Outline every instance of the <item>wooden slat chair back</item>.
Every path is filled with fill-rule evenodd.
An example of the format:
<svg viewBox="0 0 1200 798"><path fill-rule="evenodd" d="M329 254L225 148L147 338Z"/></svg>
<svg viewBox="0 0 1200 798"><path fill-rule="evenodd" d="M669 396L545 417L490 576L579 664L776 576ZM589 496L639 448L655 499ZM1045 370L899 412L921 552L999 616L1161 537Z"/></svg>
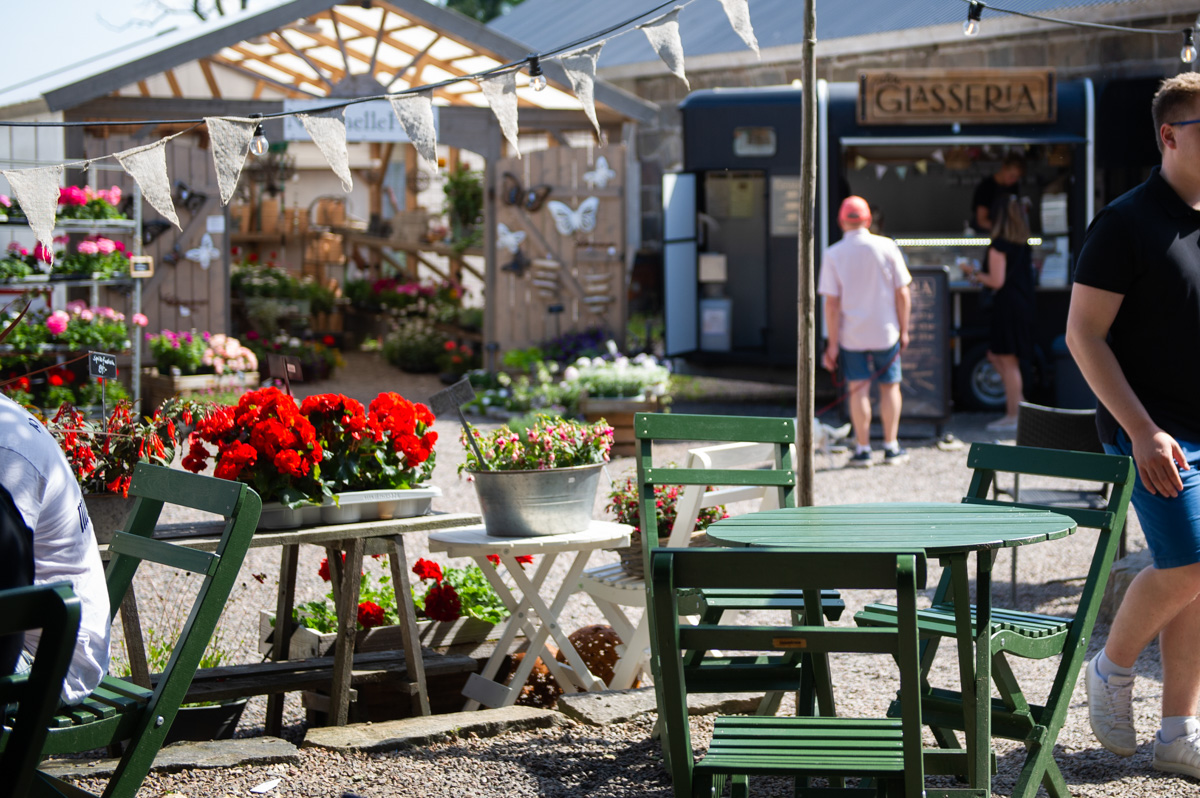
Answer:
<svg viewBox="0 0 1200 798"><path fill-rule="evenodd" d="M1095 410L1053 408L1026 402L1019 404L1016 442L1017 446L1098 453L1103 455L1104 451L1098 435ZM1015 501L1055 507L1081 507L1095 509L1104 509L1108 504L1109 485L1102 483L1090 489L1038 488L1021 488L1021 474L1013 474L1011 490L1000 487L998 482L994 483L994 494L1008 494ZM1019 547L1011 550L1011 596L1013 607L1017 605ZM1118 547L1118 557L1124 555L1125 531L1123 526Z"/></svg>
<svg viewBox="0 0 1200 798"><path fill-rule="evenodd" d="M0 755L0 798L21 798L30 795L50 723L58 708L62 686L74 651L81 617L80 602L67 582L58 584L24 587L0 591L0 636L40 629L41 634L32 666L26 674L0 676L0 720L7 731L0 739L4 747Z"/></svg>
<svg viewBox="0 0 1200 798"><path fill-rule="evenodd" d="M622 607L646 607L645 581L641 573L632 573L619 562L588 568L581 576L578 588L590 595L625 644L625 650L615 668L609 689L629 689L648 665L649 634L647 616L633 623ZM688 546L694 532L698 515L704 509L735 502L760 501L760 509L773 509L779 506L779 491L758 486L716 487L710 490L701 485L686 485L680 492L676 503L677 515L666 545L678 548ZM775 448L772 444L737 442L689 449L685 463L687 469L712 469L756 466L773 460Z"/></svg>
<svg viewBox="0 0 1200 798"><path fill-rule="evenodd" d="M1104 509L1049 506L1020 502L1014 506L1047 509L1073 518L1081 535L1095 529L1095 546L1074 618L992 608L991 633L992 676L1000 696L993 704L993 736L1023 741L1028 754L1012 794L1018 798L1032 798L1043 783L1053 798L1069 797L1063 777L1052 757L1054 744L1066 718L1072 693L1084 660L1128 508L1135 475L1132 458L1112 455L975 443L968 454L968 466L974 470L964 503L1011 507L1015 504L990 497L998 473L1008 473L1107 483L1112 486ZM947 568L933 596L931 608L917 613L922 643L923 711L942 747L957 748L954 730L962 728L962 700L957 691L928 687L924 680L930 671L940 637L955 637L953 590ZM1033 659L1062 657L1044 707L1030 703L1023 693L1006 658L1012 656ZM893 624L893 607L871 603L854 617L861 626L885 626Z"/></svg>
<svg viewBox="0 0 1200 798"><path fill-rule="evenodd" d="M920 796L924 787L919 651L916 623L916 594L926 578L922 554L883 552L812 552L788 549L663 549L654 550L651 562L654 659L662 664L657 687L660 721L664 726L664 755L677 798L696 798L720 794L727 779L733 781L732 795L748 795L748 776L762 775L840 779L851 775L873 779L888 794ZM890 655L898 663L902 712L899 718L718 716L706 756L694 758L686 695L719 682L727 691L796 690L797 671L790 655L800 649L812 654L848 652ZM740 625L692 624L680 619L679 595L689 591L790 590L798 584L805 585L813 599L801 617L780 625ZM894 590L897 612L892 627L875 629L825 626L815 591L840 589ZM685 651L719 648L727 652L750 652L688 664Z"/></svg>
<svg viewBox="0 0 1200 798"><path fill-rule="evenodd" d="M106 798L134 798L163 743L213 633L242 564L261 511L260 498L248 485L140 463L135 469L129 493L137 498L125 529L114 533L109 549L111 555L105 574L113 618L118 610L140 564L145 561L198 574L203 578L167 665L152 691L110 674L84 702L63 708L53 719L42 751L43 755L83 752L125 741L125 751L102 795ZM164 505L168 503L209 512L227 519L215 552L198 551L151 537ZM74 795L87 794L40 771L31 795L52 794L55 789Z"/></svg>

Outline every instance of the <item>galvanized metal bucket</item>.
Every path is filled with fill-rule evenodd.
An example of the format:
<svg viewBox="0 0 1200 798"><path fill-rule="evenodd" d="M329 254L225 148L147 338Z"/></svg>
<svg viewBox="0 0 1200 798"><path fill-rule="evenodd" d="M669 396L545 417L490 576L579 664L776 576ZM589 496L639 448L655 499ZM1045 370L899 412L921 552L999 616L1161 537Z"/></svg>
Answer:
<svg viewBox="0 0 1200 798"><path fill-rule="evenodd" d="M566 468L542 470L472 472L485 526L489 535L508 537L528 537L571 533L586 530L590 523L604 463Z"/></svg>

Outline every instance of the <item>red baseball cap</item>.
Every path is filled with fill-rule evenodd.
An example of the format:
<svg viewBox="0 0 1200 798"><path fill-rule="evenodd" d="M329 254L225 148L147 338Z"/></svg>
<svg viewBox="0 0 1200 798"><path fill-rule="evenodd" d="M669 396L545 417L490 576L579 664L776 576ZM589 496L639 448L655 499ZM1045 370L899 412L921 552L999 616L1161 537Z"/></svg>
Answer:
<svg viewBox="0 0 1200 798"><path fill-rule="evenodd" d="M851 195L844 200L841 205L838 217L839 222L844 223L848 221L861 222L865 225L869 225L872 218L871 211L866 201L860 196Z"/></svg>

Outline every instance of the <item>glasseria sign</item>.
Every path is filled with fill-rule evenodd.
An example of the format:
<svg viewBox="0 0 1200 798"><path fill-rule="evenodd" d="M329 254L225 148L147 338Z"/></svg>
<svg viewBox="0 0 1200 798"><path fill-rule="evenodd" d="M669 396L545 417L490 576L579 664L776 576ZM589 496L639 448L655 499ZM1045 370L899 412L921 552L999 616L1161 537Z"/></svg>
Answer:
<svg viewBox="0 0 1200 798"><path fill-rule="evenodd" d="M859 72L858 118L859 124L942 124L955 122L983 124L1026 123L1052 123L1056 121L1056 84L1054 70L997 69L979 70L872 70Z"/></svg>

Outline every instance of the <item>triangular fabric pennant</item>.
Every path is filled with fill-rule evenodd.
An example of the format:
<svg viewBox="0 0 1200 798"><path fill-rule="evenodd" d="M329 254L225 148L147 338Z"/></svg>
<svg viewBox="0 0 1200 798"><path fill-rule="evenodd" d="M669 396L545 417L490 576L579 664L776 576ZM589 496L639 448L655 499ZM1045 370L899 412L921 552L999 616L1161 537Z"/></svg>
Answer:
<svg viewBox="0 0 1200 798"><path fill-rule="evenodd" d="M682 80L690 91L690 84L686 77L684 67L684 54L679 32L678 15L684 6L676 6L672 11L638 27L645 33L651 45L670 71Z"/></svg>
<svg viewBox="0 0 1200 798"><path fill-rule="evenodd" d="M594 126L598 137L602 134L596 115L594 96L594 85L597 59L605 42L602 41L590 47L563 55L561 61L577 98L581 104L585 113Z"/></svg>
<svg viewBox="0 0 1200 798"><path fill-rule="evenodd" d="M436 150L437 138L430 93L425 92L417 94L389 98L393 110L401 126L421 157L432 171L437 171L437 157Z"/></svg>
<svg viewBox="0 0 1200 798"><path fill-rule="evenodd" d="M53 232L60 190L65 165L49 166L23 170L4 170L0 171L7 180L38 241L53 254L54 241Z"/></svg>
<svg viewBox="0 0 1200 798"><path fill-rule="evenodd" d="M897 175L900 180L904 180L906 177L909 168L905 165L899 165L895 167L895 169Z"/></svg>
<svg viewBox="0 0 1200 798"><path fill-rule="evenodd" d="M915 169L922 175L926 175L928 168L928 161L924 159L918 159L914 164Z"/></svg>
<svg viewBox="0 0 1200 798"><path fill-rule="evenodd" d="M882 164L877 164L875 167L875 171L877 179L882 179L886 175L888 167Z"/></svg>
<svg viewBox="0 0 1200 798"><path fill-rule="evenodd" d="M113 156L140 187L143 198L178 229L182 230L172 198L172 187L168 176L165 155L166 138L155 143L119 152Z"/></svg>
<svg viewBox="0 0 1200 798"><path fill-rule="evenodd" d="M214 165L217 175L222 204L227 206L233 196L256 129L260 121L255 119L239 118L205 117L213 152Z"/></svg>
<svg viewBox="0 0 1200 798"><path fill-rule="evenodd" d="M854 170L860 170L866 166L869 162L868 159L860 154L856 154L854 158L853 165Z"/></svg>
<svg viewBox="0 0 1200 798"><path fill-rule="evenodd" d="M944 153L942 149L935 149L931 154L932 159L941 164L945 164L945 158Z"/></svg>
<svg viewBox="0 0 1200 798"><path fill-rule="evenodd" d="M348 193L353 189L353 183L349 165L344 118L344 109L338 108L316 113L300 113L296 115L327 161L335 174L341 181L344 191Z"/></svg>
<svg viewBox="0 0 1200 798"><path fill-rule="evenodd" d="M761 60L759 46L751 24L747 0L720 0L723 7L733 29L748 47L753 50Z"/></svg>
<svg viewBox="0 0 1200 798"><path fill-rule="evenodd" d="M520 159L521 156L518 143L518 108L516 90L516 71L510 71L505 73L479 80L478 83L490 107L497 119L505 137Z"/></svg>

